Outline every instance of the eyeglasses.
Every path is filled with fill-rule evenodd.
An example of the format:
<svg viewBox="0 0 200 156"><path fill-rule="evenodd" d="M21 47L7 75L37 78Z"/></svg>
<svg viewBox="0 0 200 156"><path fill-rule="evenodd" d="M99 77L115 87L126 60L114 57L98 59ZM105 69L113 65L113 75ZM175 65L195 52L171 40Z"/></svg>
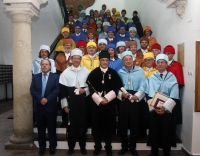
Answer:
<svg viewBox="0 0 200 156"><path fill-rule="evenodd" d="M101 46L102 45L107 45L103 43L98 44Z"/></svg>

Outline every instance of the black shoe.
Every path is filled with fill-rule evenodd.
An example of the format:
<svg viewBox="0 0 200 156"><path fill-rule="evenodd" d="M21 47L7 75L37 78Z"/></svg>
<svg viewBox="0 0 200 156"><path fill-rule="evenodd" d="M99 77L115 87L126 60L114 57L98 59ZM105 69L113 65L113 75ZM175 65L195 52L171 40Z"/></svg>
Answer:
<svg viewBox="0 0 200 156"><path fill-rule="evenodd" d="M55 153L55 148L50 148L50 155L54 155Z"/></svg>
<svg viewBox="0 0 200 156"><path fill-rule="evenodd" d="M135 150L130 150L131 154L135 156L139 156L138 152Z"/></svg>
<svg viewBox="0 0 200 156"><path fill-rule="evenodd" d="M124 149L122 148L118 153L118 155L124 155L128 150L129 149Z"/></svg>
<svg viewBox="0 0 200 156"><path fill-rule="evenodd" d="M93 153L93 156L98 156L100 152L100 150L96 150L96 148Z"/></svg>
<svg viewBox="0 0 200 156"><path fill-rule="evenodd" d="M106 151L106 156L112 156L112 152L113 151L110 150Z"/></svg>
<svg viewBox="0 0 200 156"><path fill-rule="evenodd" d="M39 151L39 156L43 156L45 152L45 150L41 148Z"/></svg>
<svg viewBox="0 0 200 156"><path fill-rule="evenodd" d="M87 153L86 149L81 149L82 156L83 155L87 155Z"/></svg>
<svg viewBox="0 0 200 156"><path fill-rule="evenodd" d="M68 150L67 154L70 155L74 154L73 153L73 151L72 150Z"/></svg>
<svg viewBox="0 0 200 156"><path fill-rule="evenodd" d="M151 153L147 156L158 156L158 154Z"/></svg>

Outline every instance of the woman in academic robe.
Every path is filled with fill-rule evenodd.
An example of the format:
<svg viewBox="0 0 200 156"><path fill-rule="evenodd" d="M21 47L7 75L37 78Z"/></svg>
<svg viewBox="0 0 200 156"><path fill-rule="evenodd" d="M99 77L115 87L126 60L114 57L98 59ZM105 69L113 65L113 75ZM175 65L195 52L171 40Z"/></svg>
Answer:
<svg viewBox="0 0 200 156"><path fill-rule="evenodd" d="M108 67L112 68L113 69L116 71L120 70L122 68L123 64L122 65L122 60L118 58L117 54L116 50L115 52L116 46L113 44L108 44L106 48L110 54L110 59Z"/></svg>
<svg viewBox="0 0 200 156"><path fill-rule="evenodd" d="M100 67L98 67L91 72L88 77L87 81L89 85L89 89L93 100L92 101L92 134L94 138L95 144L94 148L95 148L93 155L99 155L100 152L102 148L101 142L103 137L105 141L105 147L107 156L111 156L112 154L112 147L111 145L112 141L112 137L116 132L116 104L114 99L115 99L118 92L122 85L121 80L117 73L114 69L108 67L109 62L110 58L110 53L109 55L108 51L104 50L99 53Z"/></svg>
<svg viewBox="0 0 200 156"><path fill-rule="evenodd" d="M32 74L34 75L40 73L41 73L41 66L40 64L43 59L48 59L51 63L51 71L52 73L56 73L56 69L54 60L50 59L49 57L50 51L50 47L47 45L41 45L40 48L39 57L33 61L32 66Z"/></svg>
<svg viewBox="0 0 200 156"><path fill-rule="evenodd" d="M151 50L152 45L156 43L157 43L157 42L156 38L151 36L153 32L150 26L145 26L143 29L144 36L148 38L149 40L149 45L148 49Z"/></svg>
<svg viewBox="0 0 200 156"><path fill-rule="evenodd" d="M122 59L121 58L121 54L126 50L126 43L123 41L118 41L116 45L116 50L118 54L118 58Z"/></svg>

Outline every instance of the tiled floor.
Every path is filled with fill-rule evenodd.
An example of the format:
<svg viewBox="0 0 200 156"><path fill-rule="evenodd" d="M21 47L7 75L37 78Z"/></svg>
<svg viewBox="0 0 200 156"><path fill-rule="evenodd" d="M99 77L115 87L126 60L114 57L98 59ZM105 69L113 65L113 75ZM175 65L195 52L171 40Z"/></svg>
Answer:
<svg viewBox="0 0 200 156"><path fill-rule="evenodd" d="M5 102L0 102L0 156L37 156L38 154L38 149L30 150L4 150L4 144L8 141L11 134L12 134L13 128L13 120L11 119L6 119L11 116L12 116L13 111L12 108L12 101L8 101L7 103ZM55 156L66 156L67 154L67 150L57 150ZM171 154L171 156L186 156L180 151L172 151ZM151 152L149 151L139 151L139 155L142 156L146 156ZM81 156L81 155L80 151L75 151L73 155L74 156ZM99 156L104 156L105 154L106 156L105 151L102 151ZM92 156L93 151L88 151L88 156ZM113 151L113 156L117 156L117 152L119 151ZM47 148L45 155L46 156L50 155ZM131 155L128 151L127 154L124 156L131 156ZM161 151L160 153L160 156L162 155Z"/></svg>

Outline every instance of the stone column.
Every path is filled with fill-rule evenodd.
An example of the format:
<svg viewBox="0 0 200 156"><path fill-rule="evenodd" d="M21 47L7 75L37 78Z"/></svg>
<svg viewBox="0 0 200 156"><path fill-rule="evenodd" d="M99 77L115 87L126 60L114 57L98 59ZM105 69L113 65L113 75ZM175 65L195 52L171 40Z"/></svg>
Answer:
<svg viewBox="0 0 200 156"><path fill-rule="evenodd" d="M13 28L13 90L14 96L13 103L14 107L13 111L14 115L14 131L9 141L5 144L5 149L33 149L35 146L33 142L33 111L32 98L30 94L30 85L32 76L31 71L32 58L31 45L31 19L35 14L36 16L39 14L39 10L40 4L46 2L46 0L4 0L4 6L7 11L9 11L12 16Z"/></svg>

